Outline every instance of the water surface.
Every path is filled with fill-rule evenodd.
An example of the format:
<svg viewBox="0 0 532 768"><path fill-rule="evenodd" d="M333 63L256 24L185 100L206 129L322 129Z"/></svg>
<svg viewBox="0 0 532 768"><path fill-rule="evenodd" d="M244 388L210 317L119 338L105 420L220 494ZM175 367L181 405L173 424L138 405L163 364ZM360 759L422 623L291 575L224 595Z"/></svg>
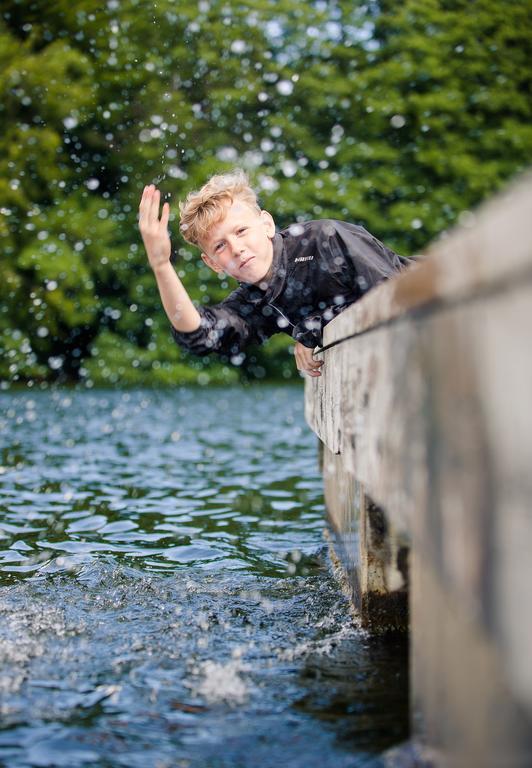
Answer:
<svg viewBox="0 0 532 768"><path fill-rule="evenodd" d="M324 510L315 439L304 423L302 389L295 387L263 387L176 391L30 391L0 395L2 440L0 487L0 759L5 766L187 766L231 768L259 766L379 766L383 750L407 737L406 667L404 642L396 638L371 639L358 628L330 565L323 535Z"/></svg>

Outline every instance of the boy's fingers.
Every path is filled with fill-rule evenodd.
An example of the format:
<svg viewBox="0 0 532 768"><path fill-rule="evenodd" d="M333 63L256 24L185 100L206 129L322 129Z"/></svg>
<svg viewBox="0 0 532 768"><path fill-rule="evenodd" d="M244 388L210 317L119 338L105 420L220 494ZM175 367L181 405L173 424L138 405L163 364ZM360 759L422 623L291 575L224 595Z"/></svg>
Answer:
<svg viewBox="0 0 532 768"><path fill-rule="evenodd" d="M154 202L154 195L155 189L153 185L148 185L144 190L141 202L142 209L145 216L148 221L151 221L153 204Z"/></svg>
<svg viewBox="0 0 532 768"><path fill-rule="evenodd" d="M162 227L167 228L168 223L169 219L170 207L168 202L164 202L162 210L161 220L160 222Z"/></svg>
<svg viewBox="0 0 532 768"><path fill-rule="evenodd" d="M307 375L311 377L316 377L321 376L321 370L317 369L300 369L301 373Z"/></svg>
<svg viewBox="0 0 532 768"><path fill-rule="evenodd" d="M150 204L149 219L152 224L158 223L159 219L159 210L160 194L159 190L155 188L154 192L150 196Z"/></svg>
<svg viewBox="0 0 532 768"><path fill-rule="evenodd" d="M306 347L298 342L296 345L294 352L295 355L297 368L301 371L313 376L317 376L321 375L320 369L323 364L323 360L316 360L313 356L313 349Z"/></svg>
<svg viewBox="0 0 532 768"><path fill-rule="evenodd" d="M141 198L141 203L145 203L148 201L151 191L151 185L146 185L143 190L143 192Z"/></svg>
<svg viewBox="0 0 532 768"><path fill-rule="evenodd" d="M318 367L323 364L323 361L317 360L313 357L313 351L309 348L305 348L305 351L303 355L303 359L306 366L310 368L314 368Z"/></svg>
<svg viewBox="0 0 532 768"><path fill-rule="evenodd" d="M146 213L145 212L147 201L148 196L147 195L147 187L145 187L143 191L139 205L139 215L141 216Z"/></svg>
<svg viewBox="0 0 532 768"><path fill-rule="evenodd" d="M150 184L144 188L139 207L139 217L148 222L150 218L151 205L152 199L152 188Z"/></svg>

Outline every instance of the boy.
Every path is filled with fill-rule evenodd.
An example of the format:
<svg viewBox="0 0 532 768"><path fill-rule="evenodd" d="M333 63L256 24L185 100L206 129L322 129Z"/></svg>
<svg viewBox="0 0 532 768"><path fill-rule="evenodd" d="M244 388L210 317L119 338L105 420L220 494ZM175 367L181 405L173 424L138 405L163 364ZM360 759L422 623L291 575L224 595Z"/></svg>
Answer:
<svg viewBox="0 0 532 768"><path fill-rule="evenodd" d="M170 321L175 339L184 348L201 355L215 352L229 355L233 362L237 362L243 348L250 343L262 342L275 333L284 331L295 339L295 358L298 369L312 376L319 376L322 362L313 359L313 349L322 344L322 326L375 285L403 268L408 262L383 245L360 226L334 220L311 221L295 224L277 234L271 214L259 207L246 175L240 169L229 173L213 176L198 192L191 192L180 206L180 231L186 241L201 248L201 258L214 271L227 273L239 281L240 286L218 305L207 307L194 305L170 262L171 245L168 233L169 203L164 203L159 220L160 193L153 184L145 187L139 207L139 226L150 264L154 272L165 311Z"/></svg>

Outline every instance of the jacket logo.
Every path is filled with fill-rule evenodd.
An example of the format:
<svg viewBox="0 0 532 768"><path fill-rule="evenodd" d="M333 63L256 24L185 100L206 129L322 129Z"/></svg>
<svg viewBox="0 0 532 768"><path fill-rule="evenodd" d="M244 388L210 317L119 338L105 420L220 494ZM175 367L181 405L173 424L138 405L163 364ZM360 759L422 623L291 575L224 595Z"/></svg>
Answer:
<svg viewBox="0 0 532 768"><path fill-rule="evenodd" d="M298 257L294 259L294 263L311 261L315 257L312 255L308 255L310 256L304 256Z"/></svg>

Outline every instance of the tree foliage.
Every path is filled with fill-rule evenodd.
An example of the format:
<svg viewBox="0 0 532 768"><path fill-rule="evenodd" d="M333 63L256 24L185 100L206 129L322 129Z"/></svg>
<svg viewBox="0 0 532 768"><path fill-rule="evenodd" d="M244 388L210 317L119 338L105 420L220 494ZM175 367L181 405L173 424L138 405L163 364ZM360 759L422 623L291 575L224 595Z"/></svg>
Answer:
<svg viewBox="0 0 532 768"><path fill-rule="evenodd" d="M282 226L295 220L331 216L361 223L402 253L414 253L526 166L532 147L531 16L525 0L503 5L492 0L411 0L362 3L253 0L243 5L222 0L145 3L138 0L79 1L3 0L0 23L0 225L1 375L5 380L83 379L96 383L168 383L184 381L233 381L239 372L222 362L188 359L173 342L138 235L136 213L143 185L156 181L176 212L177 201L215 172L241 164L251 173L264 205ZM234 285L206 270L194 251L178 239L175 215L171 224L179 272L196 302L218 301ZM259 377L293 375L288 339L279 335L259 350L252 350L241 375Z"/></svg>

